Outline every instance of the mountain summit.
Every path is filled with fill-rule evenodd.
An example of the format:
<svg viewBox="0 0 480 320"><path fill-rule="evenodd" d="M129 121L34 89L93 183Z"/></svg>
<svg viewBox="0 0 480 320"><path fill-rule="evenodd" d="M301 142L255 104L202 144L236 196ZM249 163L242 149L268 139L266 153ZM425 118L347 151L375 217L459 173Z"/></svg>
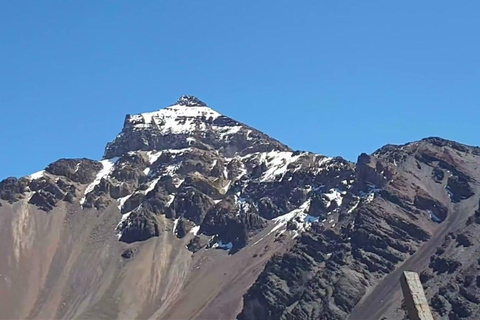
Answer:
<svg viewBox="0 0 480 320"><path fill-rule="evenodd" d="M189 106L206 106L206 104L197 98L197 97L189 95L183 95L177 100L176 105Z"/></svg>
<svg viewBox="0 0 480 320"><path fill-rule="evenodd" d="M103 160L77 159L60 159L38 172L23 178L8 178L0 183L0 285L0 316L6 319L184 319L188 318L211 319L404 319L405 314L399 294L399 275L404 270L418 271L427 287L427 296L437 319L480 318L480 292L478 264L480 220L480 149L438 138L430 138L399 146L389 144L370 155L361 154L356 163L312 153L296 151L261 132L215 111L195 97L183 95L175 104L157 111L126 116L122 131L107 145Z"/></svg>
<svg viewBox="0 0 480 320"><path fill-rule="evenodd" d="M206 150L216 150L228 157L232 157L237 154L246 154L254 152L262 152L275 150L284 151L291 149L259 131L225 116L210 108L204 103L192 96L181 96L176 104L159 111L134 115L127 115L122 131L113 142L108 144L106 150L104 158L112 158L120 156L128 152L141 150L146 151L186 148L192 146Z"/></svg>

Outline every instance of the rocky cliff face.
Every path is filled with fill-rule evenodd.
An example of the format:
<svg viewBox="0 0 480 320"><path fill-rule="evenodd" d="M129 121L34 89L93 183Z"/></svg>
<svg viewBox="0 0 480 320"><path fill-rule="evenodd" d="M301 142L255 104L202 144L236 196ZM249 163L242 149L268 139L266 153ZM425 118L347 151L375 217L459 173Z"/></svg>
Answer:
<svg viewBox="0 0 480 320"><path fill-rule="evenodd" d="M476 291L473 280L466 286L471 294L459 294L458 282L468 273L471 278L478 273L477 262L470 253L454 251L453 247L475 247L472 232L464 231L466 218L471 229L475 224L475 213L477 209L479 149L465 146L436 138L432 138L401 146L387 146L370 155L361 155L356 166L354 183L351 190L359 197L358 205L352 210L340 212L335 228L319 224L305 231L290 251L273 258L244 297L244 306L239 318L244 319L346 319L379 319L384 316L388 319L403 319L405 315L401 305L402 298L399 294L399 275L402 270L423 271L434 310L439 318L452 319L478 317L478 309L474 303ZM461 261L454 259L453 255L462 257ZM461 274L457 278L451 277L455 273Z"/></svg>
<svg viewBox="0 0 480 320"><path fill-rule="evenodd" d="M137 151L166 150L171 149L178 150L191 147L203 150L215 151L227 157L251 154L255 152L268 152L273 150L282 151L291 151L288 147L256 130L218 113L196 98L191 96L182 96L174 105L156 112L133 115L127 115L122 132L116 138L113 142L108 144L105 153L105 158L112 158L121 156L130 151Z"/></svg>
<svg viewBox="0 0 480 320"><path fill-rule="evenodd" d="M107 146L103 160L63 159L53 163L42 171L24 178L10 178L0 182L0 252L6 258L0 264L0 314L5 318L149 318L329 319L404 318L399 287L400 272L406 269L421 272L433 310L440 319L479 318L477 242L475 237L479 208L480 149L437 138L431 138L401 146L387 145L371 155L361 154L356 164L307 152L295 151L262 133L216 112L195 97L183 96L174 105L156 112L127 116L122 132Z"/></svg>

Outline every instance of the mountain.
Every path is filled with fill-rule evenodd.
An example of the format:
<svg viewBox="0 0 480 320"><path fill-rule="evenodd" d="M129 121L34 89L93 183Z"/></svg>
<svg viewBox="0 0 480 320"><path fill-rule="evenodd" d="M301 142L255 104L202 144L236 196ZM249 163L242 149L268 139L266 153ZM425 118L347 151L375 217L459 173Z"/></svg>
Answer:
<svg viewBox="0 0 480 320"><path fill-rule="evenodd" d="M480 229L480 149L438 138L430 138L403 145L386 145L371 155L361 154L356 163L307 152L294 151L282 143L255 129L220 114L195 97L183 95L174 105L154 112L127 116L122 131L106 147L103 160L77 159L60 159L39 172L19 179L9 178L0 183L0 287L0 319L375 319L406 319L399 282L402 270L419 271L432 309L438 319L480 319L480 241L476 235Z"/></svg>

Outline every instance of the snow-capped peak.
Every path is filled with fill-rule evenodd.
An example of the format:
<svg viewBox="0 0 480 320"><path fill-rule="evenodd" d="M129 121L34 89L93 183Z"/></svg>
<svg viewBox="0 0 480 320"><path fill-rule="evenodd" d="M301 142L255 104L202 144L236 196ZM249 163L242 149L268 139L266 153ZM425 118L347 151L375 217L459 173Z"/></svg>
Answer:
<svg viewBox="0 0 480 320"><path fill-rule="evenodd" d="M202 129L197 127L202 125L202 123L213 123L214 120L221 116L221 114L206 106L201 102L204 105L196 104L197 105L192 104L194 100L182 99L182 98L187 96L182 96L176 104L161 110L153 112L134 115L132 115L127 118L127 122L135 128L139 129L149 127L155 127L166 133L185 133L193 131L196 129Z"/></svg>
<svg viewBox="0 0 480 320"><path fill-rule="evenodd" d="M157 111L131 115L127 115L122 131L113 142L108 144L104 155L105 159L121 156L126 153L139 150L148 151L188 148L194 145L203 147L209 146L231 157L240 152L250 152L280 150L290 151L288 147L260 132L246 126L241 123L223 115L212 109L194 96L181 96L175 104Z"/></svg>
<svg viewBox="0 0 480 320"><path fill-rule="evenodd" d="M175 105L186 106L190 106L188 107L195 106L207 106L204 102L200 100L196 97L191 95L182 95L177 101L175 104Z"/></svg>

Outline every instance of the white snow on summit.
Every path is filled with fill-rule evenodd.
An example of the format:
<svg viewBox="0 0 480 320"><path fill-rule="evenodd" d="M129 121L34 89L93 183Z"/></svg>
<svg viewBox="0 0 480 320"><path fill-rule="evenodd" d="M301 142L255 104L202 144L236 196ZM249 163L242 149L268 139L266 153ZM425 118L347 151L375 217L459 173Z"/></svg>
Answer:
<svg viewBox="0 0 480 320"><path fill-rule="evenodd" d="M230 137L240 132L245 126L235 121L221 121L214 123L216 119L224 116L204 104L189 104L198 102L192 101L186 101L181 98L177 104L171 106L157 111L128 116L127 121L127 125L131 127L135 130L152 129L159 132L164 135L173 134L189 134L201 132L205 132L210 130L216 134L222 140L229 140ZM192 145L196 141L194 137L187 137L187 143Z"/></svg>
<svg viewBox="0 0 480 320"><path fill-rule="evenodd" d="M221 114L206 106L187 106L175 105L155 112L145 113L130 116L128 120L133 127L138 129L156 127L163 133L171 133L175 134L184 133L189 133L196 130L202 130L206 129L204 121L198 121L201 120L206 120L213 121L222 115Z"/></svg>

